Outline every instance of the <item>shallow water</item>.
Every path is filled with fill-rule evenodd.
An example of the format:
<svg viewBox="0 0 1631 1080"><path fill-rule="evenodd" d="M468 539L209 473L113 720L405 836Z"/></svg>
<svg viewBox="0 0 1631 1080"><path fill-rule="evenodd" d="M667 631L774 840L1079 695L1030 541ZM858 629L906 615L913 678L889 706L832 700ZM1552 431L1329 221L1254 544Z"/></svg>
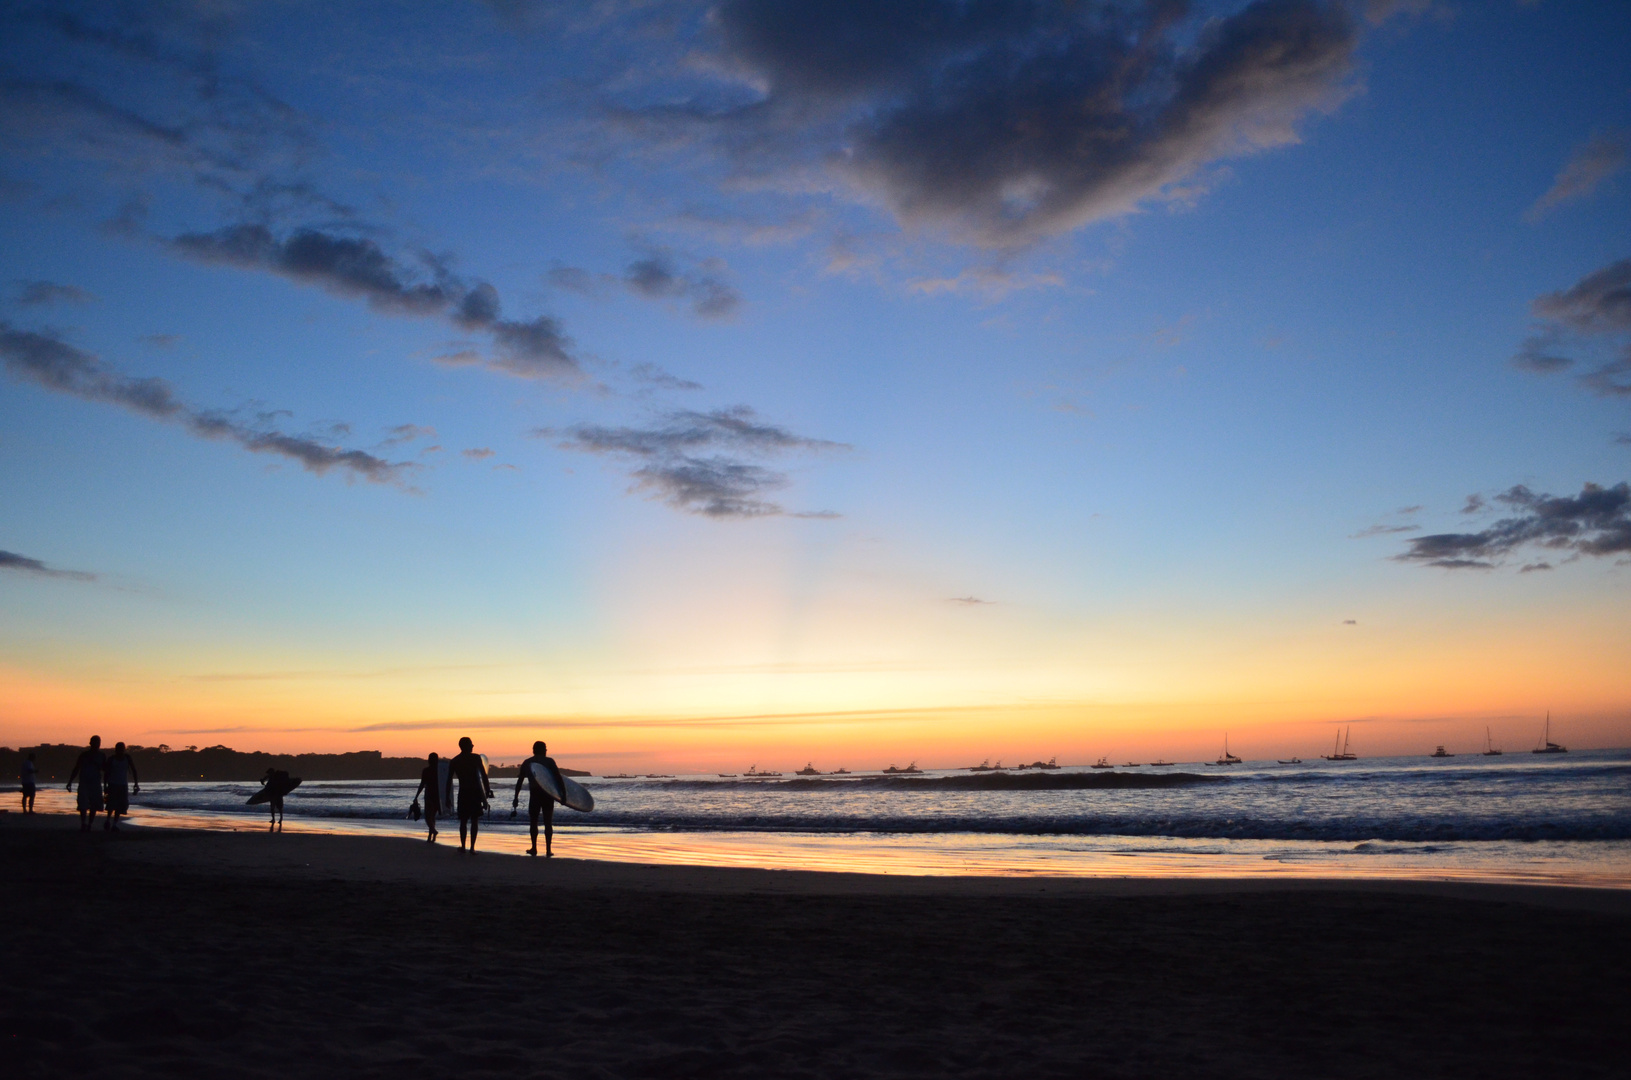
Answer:
<svg viewBox="0 0 1631 1080"><path fill-rule="evenodd" d="M590 815L558 810L557 847L561 854L631 861L925 874L1402 876L1631 886L1631 750L1573 752L1565 757L1396 758L1287 766L1250 762L1225 769L1191 764L1161 768L1012 773L926 772L922 778L858 776L753 780L690 776L667 779L583 779L598 803ZM287 799L287 829L423 836L423 825L406 819L414 781L307 782ZM256 784L178 783L145 786L133 809L137 823L264 829L264 809L243 806ZM510 782L501 782L481 837L485 850L524 851L526 818L509 819ZM443 843L457 836L456 823L443 823Z"/></svg>

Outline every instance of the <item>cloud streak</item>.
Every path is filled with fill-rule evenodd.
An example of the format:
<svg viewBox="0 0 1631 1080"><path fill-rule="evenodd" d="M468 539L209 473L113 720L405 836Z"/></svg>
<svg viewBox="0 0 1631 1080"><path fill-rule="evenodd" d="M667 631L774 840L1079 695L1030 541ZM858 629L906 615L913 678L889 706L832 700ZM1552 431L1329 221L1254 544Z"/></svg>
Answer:
<svg viewBox="0 0 1631 1080"><path fill-rule="evenodd" d="M1493 498L1515 512L1478 532L1436 534L1414 538L1395 560L1451 569L1493 569L1506 557L1529 547L1581 556L1600 557L1631 554L1631 485L1622 482L1610 488L1587 482L1578 496L1555 496L1535 493L1520 484ZM1535 563L1524 569L1550 569L1549 564Z"/></svg>
<svg viewBox="0 0 1631 1080"><path fill-rule="evenodd" d="M40 560L0 549L0 571L8 571L29 576L90 582L97 580L97 575L88 572L65 570L54 568Z"/></svg>
<svg viewBox="0 0 1631 1080"><path fill-rule="evenodd" d="M1577 148L1559 172L1551 186L1526 213L1526 219L1532 222L1538 221L1558 206L1590 197L1602 183L1625 167L1631 139L1625 131L1614 131L1594 138Z"/></svg>
<svg viewBox="0 0 1631 1080"><path fill-rule="evenodd" d="M402 484L414 466L406 463L393 463L362 450L348 449L314 438L246 424L226 412L198 409L183 403L164 379L123 375L93 355L49 334L20 329L0 320L0 361L14 378L84 400L112 404L151 419L176 423L198 437L235 443L251 453L268 454L293 461L318 476L334 471L371 482Z"/></svg>
<svg viewBox="0 0 1631 1080"><path fill-rule="evenodd" d="M485 359L474 353L454 353L449 362L484 363L490 368L523 378L579 378L583 374L560 323L546 315L526 322L502 318L498 291L488 283L465 284L434 258L423 256L417 269L387 254L375 240L302 227L280 238L262 224L238 224L209 232L181 234L171 241L172 250L198 261L266 272L346 298L363 300L376 311L393 315L445 318L460 331L488 333L497 356Z"/></svg>
<svg viewBox="0 0 1631 1080"><path fill-rule="evenodd" d="M562 433L549 430L534 432L542 437L559 436L558 447L571 451L620 457L636 463L630 473L637 489L681 511L718 519L737 519L781 515L788 512L767 496L788 486L787 474L752 461L797 452L824 452L848 449L844 444L799 436L781 427L761 422L751 408L742 406L706 412L687 410L672 412L662 424L646 427L613 427L579 424ZM828 517L830 511L789 516Z"/></svg>

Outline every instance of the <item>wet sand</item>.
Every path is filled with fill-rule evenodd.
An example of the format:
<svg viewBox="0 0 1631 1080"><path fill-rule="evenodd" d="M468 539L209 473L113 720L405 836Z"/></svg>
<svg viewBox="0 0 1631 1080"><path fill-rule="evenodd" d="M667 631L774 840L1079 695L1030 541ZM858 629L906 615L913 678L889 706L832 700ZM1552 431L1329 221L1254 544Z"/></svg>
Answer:
<svg viewBox="0 0 1631 1080"><path fill-rule="evenodd" d="M80 834L69 817L0 815L6 991L0 998L0 1054L32 1069L90 1066L96 1075L621 1076L1620 1076L1626 1056L1623 974L1631 957L1631 892L1425 882L921 878L520 859L388 838L163 830Z"/></svg>

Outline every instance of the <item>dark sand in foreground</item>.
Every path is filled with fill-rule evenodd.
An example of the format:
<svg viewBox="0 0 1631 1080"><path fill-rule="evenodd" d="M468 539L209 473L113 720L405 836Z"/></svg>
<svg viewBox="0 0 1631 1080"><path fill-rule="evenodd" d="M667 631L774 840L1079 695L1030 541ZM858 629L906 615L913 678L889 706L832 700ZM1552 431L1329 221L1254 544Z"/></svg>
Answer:
<svg viewBox="0 0 1631 1080"><path fill-rule="evenodd" d="M147 830L80 835L69 818L0 816L5 989L0 999L0 1056L27 1075L62 1069L102 1076L887 1076L1621 1076L1627 1059L1625 971L1631 958L1631 896L1623 892L1413 883L927 879L527 860L382 838Z"/></svg>

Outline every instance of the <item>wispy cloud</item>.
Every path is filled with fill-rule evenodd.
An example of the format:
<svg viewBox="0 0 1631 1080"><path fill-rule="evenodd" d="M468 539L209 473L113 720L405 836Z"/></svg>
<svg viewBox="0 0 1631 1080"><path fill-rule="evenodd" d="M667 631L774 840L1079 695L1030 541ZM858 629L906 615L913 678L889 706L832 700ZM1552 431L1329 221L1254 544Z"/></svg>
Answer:
<svg viewBox="0 0 1631 1080"><path fill-rule="evenodd" d="M1631 554L1631 485L1622 482L1610 488L1587 482L1578 496L1555 496L1535 493L1520 485L1494 496L1494 500L1516 512L1478 532L1437 534L1413 538L1396 560L1452 569L1494 569L1504 557L1529 547L1596 557ZM1533 564L1530 569L1551 568L1545 564Z"/></svg>
<svg viewBox="0 0 1631 1080"><path fill-rule="evenodd" d="M560 323L546 315L525 322L501 318L498 291L485 281L467 285L449 271L444 263L425 254L414 268L386 253L374 239L303 228L280 237L261 224L238 224L210 232L182 234L170 241L174 250L196 260L267 272L347 298L362 299L379 312L398 315L444 317L461 331L489 333L497 353L491 360L471 352L454 357L521 377L578 379L582 372Z"/></svg>
<svg viewBox="0 0 1631 1080"><path fill-rule="evenodd" d="M1530 335L1511 362L1521 369L1545 376L1574 368L1581 360L1568 353L1581 352L1588 357L1589 369L1575 376L1578 384L1600 397L1631 397L1631 259L1622 259L1587 275L1570 288L1542 295L1532 302L1532 313L1542 321L1537 332Z"/></svg>
<svg viewBox="0 0 1631 1080"><path fill-rule="evenodd" d="M40 560L0 549L0 571L8 571L30 576L92 582L97 579L97 575L86 572L60 569L52 567Z"/></svg>
<svg viewBox="0 0 1631 1080"><path fill-rule="evenodd" d="M79 287L40 280L18 282L19 289L16 300L17 305L24 307L41 307L67 303L72 304L84 304L94 302L97 298L91 293Z"/></svg>
<svg viewBox="0 0 1631 1080"><path fill-rule="evenodd" d="M677 299L685 301L694 314L704 319L719 320L734 317L741 305L741 297L733 288L713 274L692 274L678 269L670 252L658 250L630 263L623 273L622 282L631 293L649 299Z"/></svg>
<svg viewBox="0 0 1631 1080"><path fill-rule="evenodd" d="M949 602L955 604L962 606L985 606L994 604L996 602L970 595L968 596L949 598Z"/></svg>
<svg viewBox="0 0 1631 1080"><path fill-rule="evenodd" d="M1532 222L1537 221L1562 204L1587 198L1606 180L1625 167L1631 138L1625 131L1614 131L1594 137L1576 149L1558 173L1552 185L1530 208L1525 217Z"/></svg>
<svg viewBox="0 0 1631 1080"><path fill-rule="evenodd" d="M233 442L249 452L269 454L291 460L318 476L334 470L375 483L403 483L414 465L392 462L361 450L348 449L314 438L245 423L229 412L193 408L178 398L170 384L160 378L127 376L106 365L96 356L67 343L55 335L20 329L0 320L0 361L14 378L81 399L112 404L147 418L176 423L199 437Z"/></svg>
<svg viewBox="0 0 1631 1080"><path fill-rule="evenodd" d="M542 428L534 434L556 438L561 449L632 459L637 465L630 473L636 488L680 510L716 518L747 518L786 514L785 509L767 496L788 486L787 474L746 459L761 459L796 452L822 452L847 449L843 444L796 435L782 427L761 422L751 408L741 407L703 412L686 410L670 413L662 423L647 427L611 427L582 424L559 432Z"/></svg>

